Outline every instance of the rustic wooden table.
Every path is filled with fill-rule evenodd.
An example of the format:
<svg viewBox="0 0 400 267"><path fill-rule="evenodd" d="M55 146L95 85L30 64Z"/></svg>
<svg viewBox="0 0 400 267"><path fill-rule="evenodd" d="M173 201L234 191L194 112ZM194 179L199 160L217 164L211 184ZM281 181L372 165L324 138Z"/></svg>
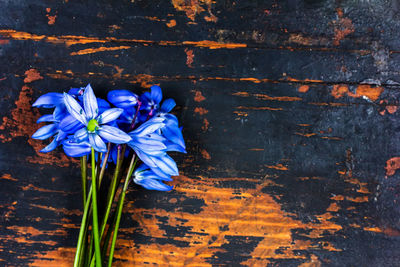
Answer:
<svg viewBox="0 0 400 267"><path fill-rule="evenodd" d="M400 258L400 170L400 123L398 110L400 91L400 5L398 0L352 1L297 0L283 1L214 1L210 0L132 1L52 1L2 0L0 4L0 237L0 264L4 266L71 266L81 217L80 176L78 161L67 158L60 150L47 154L37 152L47 143L29 138L38 127L35 122L41 113L30 106L38 96L49 91L60 91L91 83L99 95L105 95L108 90L124 88L140 91L147 90L151 84L159 84L167 97L174 97L178 104L176 113L184 127L183 133L187 141L188 154L176 156L182 174L174 180L175 190L171 192L152 192L133 186L129 192L118 243L115 266L150 265L199 266L398 266Z"/></svg>

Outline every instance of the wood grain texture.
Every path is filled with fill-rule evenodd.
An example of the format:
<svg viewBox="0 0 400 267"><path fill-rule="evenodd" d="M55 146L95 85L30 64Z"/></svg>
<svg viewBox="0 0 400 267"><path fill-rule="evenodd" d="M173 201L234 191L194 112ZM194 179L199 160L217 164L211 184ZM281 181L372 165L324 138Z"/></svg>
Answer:
<svg viewBox="0 0 400 267"><path fill-rule="evenodd" d="M0 262L6 266L71 266L81 217L80 177L78 161L67 157L59 150L46 155L38 152L47 142L29 139L37 128L35 120L46 111L29 107L38 96L49 91L60 91L90 83L103 98L110 89L125 88L141 92L158 83L166 96L175 98L178 106L175 112L181 122L188 149L188 155L175 155L182 175L174 179L175 190L171 192L150 192L132 185L127 198L116 254L115 266L289 266L397 266L400 259L400 225L399 221L400 159L398 107L400 94L400 17L398 0L356 1L296 0L288 1L239 1L185 0L157 1L16 1L0 1L0 196Z"/></svg>

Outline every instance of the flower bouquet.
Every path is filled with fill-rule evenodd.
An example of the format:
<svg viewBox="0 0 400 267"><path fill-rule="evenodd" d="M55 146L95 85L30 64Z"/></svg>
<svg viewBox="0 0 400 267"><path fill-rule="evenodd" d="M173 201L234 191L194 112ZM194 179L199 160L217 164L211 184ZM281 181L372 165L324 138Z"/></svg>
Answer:
<svg viewBox="0 0 400 267"><path fill-rule="evenodd" d="M74 262L74 266L93 266L112 265L114 251L126 193L131 180L135 183L149 190L169 191L173 188L163 182L172 180L171 176L178 176L177 164L166 152L173 151L186 153L182 132L177 119L174 115L169 113L175 106L175 100L166 98L161 105L162 93L160 86L153 85L150 92L146 92L139 96L127 90L113 90L108 93L107 101L96 97L90 84L83 88L71 88L68 93L48 93L39 97L33 106L44 108L54 108L53 114L44 115L38 119L37 123L48 122L33 134L32 138L43 140L52 137L52 142L40 151L45 153L49 152L61 145L68 156L80 158L82 182L83 212ZM108 192L106 197L99 195L100 188ZM91 172L91 181L89 185L87 172L90 166ZM110 182L102 181L109 176ZM111 171L110 175L105 175L106 171ZM104 206L104 210L99 208Z"/></svg>

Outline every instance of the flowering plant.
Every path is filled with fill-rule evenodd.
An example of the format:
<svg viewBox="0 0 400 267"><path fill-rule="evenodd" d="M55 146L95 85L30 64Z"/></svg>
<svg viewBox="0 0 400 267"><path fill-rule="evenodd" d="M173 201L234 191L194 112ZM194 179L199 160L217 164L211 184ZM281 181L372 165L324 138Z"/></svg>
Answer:
<svg viewBox="0 0 400 267"><path fill-rule="evenodd" d="M40 128L33 134L32 138L43 140L53 136L53 140L40 152L47 153L60 146L69 157L80 157L82 181L82 192L84 208L75 257L74 266L102 266L105 261L111 267L125 197L130 181L150 190L168 191L173 188L163 182L172 180L172 176L178 175L177 164L166 152L173 151L186 153L185 143L176 117L169 113L175 106L175 100L167 99L162 102L162 92L159 86L153 85L150 92L146 92L139 96L127 90L113 90L108 93L107 100L96 98L90 84L83 88L73 88L67 93L48 93L39 97L33 106L44 108L54 108L53 114L44 115L38 119L38 123L47 122L48 124ZM105 199L98 195L99 189L107 185L103 180L106 170L114 169L107 195ZM91 162L91 183L88 187L88 162ZM126 158L128 161L125 179L121 177L124 172L122 167ZM101 205L105 207L103 211L98 210ZM142 163L137 166L138 161Z"/></svg>

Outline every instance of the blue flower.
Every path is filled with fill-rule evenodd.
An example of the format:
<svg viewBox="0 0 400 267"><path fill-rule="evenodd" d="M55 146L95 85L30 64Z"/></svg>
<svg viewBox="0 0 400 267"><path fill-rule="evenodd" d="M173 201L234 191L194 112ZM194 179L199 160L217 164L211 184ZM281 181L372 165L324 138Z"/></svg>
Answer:
<svg viewBox="0 0 400 267"><path fill-rule="evenodd" d="M150 92L146 92L142 94L141 98L142 104L143 102L142 109L150 110L149 111L151 112L153 110L157 110L162 99L162 92L161 88L157 85L153 85L152 87L151 85L151 90Z"/></svg>
<svg viewBox="0 0 400 267"><path fill-rule="evenodd" d="M136 153L141 160L155 172L158 176L166 176L164 175L174 176L179 175L178 169L176 164L172 158L167 154L167 146L163 143L166 142L166 138L165 138L159 134L159 130L165 126L164 122L165 118L155 117L144 123L135 130L129 133L132 139L128 144Z"/></svg>
<svg viewBox="0 0 400 267"><path fill-rule="evenodd" d="M45 94L41 96L34 102L32 106L34 107L51 108L55 108L53 114L53 115L56 120L60 120L66 115L66 111L65 106L63 102L63 94L59 93L50 92Z"/></svg>
<svg viewBox="0 0 400 267"><path fill-rule="evenodd" d="M59 121L55 120L53 114L48 114L40 117L37 121L37 123L46 122L53 122L38 129L32 136L32 138L40 140L44 140L53 136L55 136L52 142L40 151L40 152L45 153L49 152L53 150L67 137L67 133L63 132L59 127Z"/></svg>
<svg viewBox="0 0 400 267"><path fill-rule="evenodd" d="M107 98L109 102L110 102L118 108L127 109L133 108L138 102L138 96L135 94L127 90L112 90L107 94Z"/></svg>
<svg viewBox="0 0 400 267"><path fill-rule="evenodd" d="M86 126L75 132L74 137L76 142L79 143L85 141L89 143L91 147L95 149L98 152L106 152L107 148L103 139L109 142L117 144L128 143L132 138L124 132L117 128L106 124L114 121L120 116L123 110L119 108L111 108L106 110L99 115L99 108L98 101L94 95L93 90L89 84L85 89L83 96L83 108L71 95L64 93L64 102L69 114Z"/></svg>
<svg viewBox="0 0 400 267"><path fill-rule="evenodd" d="M71 138L63 141L63 148L66 155L73 157L81 157L85 155L88 155L91 151L91 145L87 141L79 142L75 142L77 141L73 138Z"/></svg>
<svg viewBox="0 0 400 267"><path fill-rule="evenodd" d="M158 175L154 172L149 167L144 164L140 165L135 171L133 176L133 180L136 184L140 185L149 190L168 191L172 190L174 186L170 186L163 183L163 181L172 181L171 177L169 176L160 176Z"/></svg>
<svg viewBox="0 0 400 267"><path fill-rule="evenodd" d="M136 108L135 108L140 102L137 95L127 90L113 90L108 93L107 97L108 101L112 103L114 105L119 108L122 108L124 111L121 115L118 120L119 125L121 126L125 126L128 130L135 116L136 112ZM125 125L121 125L122 124L127 124Z"/></svg>

